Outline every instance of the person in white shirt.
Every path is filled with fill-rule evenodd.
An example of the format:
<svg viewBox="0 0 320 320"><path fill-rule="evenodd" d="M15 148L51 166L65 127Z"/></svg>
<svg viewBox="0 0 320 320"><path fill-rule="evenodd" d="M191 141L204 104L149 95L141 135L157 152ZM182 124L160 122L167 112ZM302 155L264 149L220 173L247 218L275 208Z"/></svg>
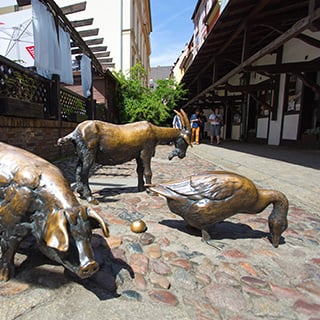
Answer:
<svg viewBox="0 0 320 320"><path fill-rule="evenodd" d="M220 112L220 108L215 108L209 116L210 129L211 143L212 145L214 142L214 138L216 137L217 144L220 144L221 142L220 136L221 134L221 127L223 123L223 120L222 115Z"/></svg>

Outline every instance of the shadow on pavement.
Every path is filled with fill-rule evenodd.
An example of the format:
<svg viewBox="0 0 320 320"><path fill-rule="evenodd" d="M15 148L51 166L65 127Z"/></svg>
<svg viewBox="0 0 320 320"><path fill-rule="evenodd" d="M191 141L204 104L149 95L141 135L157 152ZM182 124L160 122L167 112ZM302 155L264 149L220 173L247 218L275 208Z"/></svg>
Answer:
<svg viewBox="0 0 320 320"><path fill-rule="evenodd" d="M262 238L267 237L269 233L253 229L249 226L245 224L223 221L214 225L209 228L209 232L213 240L232 239L246 239L251 238L249 239ZM179 231L199 237L201 237L201 231L197 229L193 228L189 226L182 220L162 220L159 224L165 225L171 228L179 230Z"/></svg>
<svg viewBox="0 0 320 320"><path fill-rule="evenodd" d="M57 289L64 286L68 283L75 282L79 284L96 295L99 300L105 300L119 297L117 290L117 284L123 282L125 278L134 278L134 273L131 267L126 262L119 258L114 257L112 251L105 241L100 235L93 234L93 243L97 243L93 247L94 255L94 259L98 262L100 267L99 271L89 278L85 279L81 279L73 273L54 261L49 259L40 252L35 239L31 236L27 237L27 240L21 243L18 252L26 257L22 261L16 268L16 278L19 282L28 284L35 287L50 289Z"/></svg>

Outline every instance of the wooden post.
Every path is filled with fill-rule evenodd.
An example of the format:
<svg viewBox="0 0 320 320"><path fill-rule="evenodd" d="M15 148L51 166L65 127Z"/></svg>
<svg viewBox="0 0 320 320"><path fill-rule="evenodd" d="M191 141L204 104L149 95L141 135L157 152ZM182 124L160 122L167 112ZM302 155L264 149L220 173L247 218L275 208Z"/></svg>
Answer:
<svg viewBox="0 0 320 320"><path fill-rule="evenodd" d="M61 121L61 114L60 95L60 76L56 74L52 74L52 79L50 83L50 93L49 110L50 118L53 118L59 121Z"/></svg>

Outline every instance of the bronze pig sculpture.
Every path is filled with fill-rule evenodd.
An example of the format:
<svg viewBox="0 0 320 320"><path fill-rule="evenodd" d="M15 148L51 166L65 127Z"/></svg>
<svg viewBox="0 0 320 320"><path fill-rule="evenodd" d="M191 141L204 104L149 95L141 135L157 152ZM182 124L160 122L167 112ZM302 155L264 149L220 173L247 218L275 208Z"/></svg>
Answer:
<svg viewBox="0 0 320 320"><path fill-rule="evenodd" d="M273 204L273 209L268 219L268 222L273 246L278 247L282 233L287 229L288 223L287 219L288 207L288 201L285 195L279 191L256 188L253 182L247 178L232 172L220 171L214 171L188 177L183 179L172 181L149 187L152 192L162 195L166 198L169 209L180 216L191 226L202 231L202 239L206 242L211 245L210 236L208 229L210 226L238 213L256 214L262 212L269 204Z"/></svg>
<svg viewBox="0 0 320 320"><path fill-rule="evenodd" d="M88 182L89 172L94 162L104 165L114 165L124 163L136 158L138 181L138 190L141 191L145 190L145 183L150 186L152 177L151 164L151 159L154 155L156 146L161 143L174 142L175 148L168 157L170 161L175 156L181 158L185 157L187 148L191 143L191 129L189 120L185 112L181 108L180 112L175 111L178 115L183 126L182 130L174 128L160 127L144 121L120 125L113 124L96 120L90 120L80 123L75 130L66 136L59 139L57 143L59 146L71 140L75 146L78 157L78 161L76 169L76 178L77 190L81 197L85 198L90 202L97 203L97 200L93 198Z"/></svg>
<svg viewBox="0 0 320 320"><path fill-rule="evenodd" d="M8 281L14 274L14 255L20 243L24 237L31 233L36 239L42 253L51 259L61 264L81 278L88 278L100 269L98 263L94 260L91 242L92 233L89 218L96 220L100 225L105 236L109 236L109 231L103 220L94 210L80 205L70 188L68 183L58 168L41 158L27 151L0 142L0 237L1 245L0 272L0 281Z"/></svg>

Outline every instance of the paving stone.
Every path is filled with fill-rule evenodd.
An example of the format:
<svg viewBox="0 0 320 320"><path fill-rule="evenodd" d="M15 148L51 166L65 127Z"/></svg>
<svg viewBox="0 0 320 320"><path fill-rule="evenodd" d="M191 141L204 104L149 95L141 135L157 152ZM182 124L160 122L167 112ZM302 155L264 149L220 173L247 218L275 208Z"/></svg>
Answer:
<svg viewBox="0 0 320 320"><path fill-rule="evenodd" d="M146 232L142 234L139 239L140 244L146 246L144 245L149 245L153 243L155 239L155 236L148 232Z"/></svg>
<svg viewBox="0 0 320 320"><path fill-rule="evenodd" d="M198 283L195 277L192 273L180 268L177 268L173 273L173 281L171 282L174 282L176 287L190 290L194 290L194 289L198 288Z"/></svg>
<svg viewBox="0 0 320 320"><path fill-rule="evenodd" d="M271 299L276 300L277 300L276 298L271 291L264 289L258 288L254 286L248 285L243 285L242 287L242 291L250 295L252 295L266 297L266 296Z"/></svg>
<svg viewBox="0 0 320 320"><path fill-rule="evenodd" d="M216 268L215 264L208 258L206 257L204 257L200 262L198 266L197 265L197 270L202 273L213 274L215 272Z"/></svg>
<svg viewBox="0 0 320 320"><path fill-rule="evenodd" d="M222 319L220 315L219 310L213 307L209 300L203 297L199 294L199 295L196 294L192 295L188 294L190 295L184 295L183 298L183 303L186 305L192 306L192 307L195 311L197 320L210 320L214 319L217 320Z"/></svg>
<svg viewBox="0 0 320 320"><path fill-rule="evenodd" d="M29 285L25 283L22 283L14 281L11 281L7 283L1 283L0 281L0 296L5 296L9 297L23 292L29 289Z"/></svg>
<svg viewBox="0 0 320 320"><path fill-rule="evenodd" d="M170 292L169 291L161 290L152 290L148 293L151 299L156 302L160 302L168 305L175 306L176 306L179 302L176 296Z"/></svg>
<svg viewBox="0 0 320 320"><path fill-rule="evenodd" d="M192 269L192 265L187 259L177 258L179 259L175 259L170 262L171 265L176 267L180 267L186 270L190 270Z"/></svg>
<svg viewBox="0 0 320 320"><path fill-rule="evenodd" d="M152 262L153 266L153 271L160 275L170 275L172 272L172 270L169 265L168 265L164 262L159 260L155 260Z"/></svg>
<svg viewBox="0 0 320 320"><path fill-rule="evenodd" d="M253 298L252 301L252 313L258 318L262 317L266 317L266 319L294 319L296 318L292 311L291 313L286 306L282 303L268 299L264 297L261 297L257 298Z"/></svg>
<svg viewBox="0 0 320 320"><path fill-rule="evenodd" d="M161 238L157 239L157 243L162 247L166 247L170 245L170 240L168 238L164 237L159 237Z"/></svg>
<svg viewBox="0 0 320 320"><path fill-rule="evenodd" d="M133 253L130 257L130 263L129 263L131 267L135 273L139 273L143 275L146 275L148 271L149 267L149 258L143 255L144 254Z"/></svg>
<svg viewBox="0 0 320 320"><path fill-rule="evenodd" d="M228 285L221 286L220 284L212 284L207 287L204 290L205 295L209 300L212 304L212 305L220 310L228 309L229 310L238 313L247 309L247 303L243 295L239 289L232 287Z"/></svg>
<svg viewBox="0 0 320 320"><path fill-rule="evenodd" d="M107 242L108 246L112 249L112 248L116 248L120 246L122 243L122 238L119 236L111 236L107 238Z"/></svg>
<svg viewBox="0 0 320 320"><path fill-rule="evenodd" d="M142 274L138 273L136 273L134 279L134 284L137 289L143 291L147 289L147 282L145 278Z"/></svg>
<svg viewBox="0 0 320 320"><path fill-rule="evenodd" d="M247 262L239 262L238 264L248 273L254 276L258 276L258 273L251 263Z"/></svg>
<svg viewBox="0 0 320 320"><path fill-rule="evenodd" d="M237 249L228 249L223 252L223 255L230 257L239 259L242 258L247 258L248 256L244 253Z"/></svg>
<svg viewBox="0 0 320 320"><path fill-rule="evenodd" d="M312 315L319 315L320 313L320 304L312 303L307 302L301 299L299 299L294 303L293 308L294 310L305 314Z"/></svg>
<svg viewBox="0 0 320 320"><path fill-rule="evenodd" d="M200 273L196 273L195 275L195 279L196 278L198 283L201 284L201 287L204 287L210 284L212 280L210 276L206 274Z"/></svg>
<svg viewBox="0 0 320 320"><path fill-rule="evenodd" d="M162 276L152 272L149 276L151 283L156 287L164 289L169 289L170 287L170 283L166 276Z"/></svg>
<svg viewBox="0 0 320 320"><path fill-rule="evenodd" d="M222 284L226 284L232 286L239 286L240 284L239 280L235 278L235 277L231 275L226 272L216 272L214 275L217 282Z"/></svg>
<svg viewBox="0 0 320 320"><path fill-rule="evenodd" d="M146 253L148 257L155 259L157 259L161 257L161 250L159 245L157 244L153 245L151 245L146 247L145 249L145 253Z"/></svg>
<svg viewBox="0 0 320 320"><path fill-rule="evenodd" d="M122 297L128 300L142 301L142 297L141 294L136 291L132 290L126 290L121 293L121 297Z"/></svg>
<svg viewBox="0 0 320 320"><path fill-rule="evenodd" d="M118 216L120 219L125 220L129 222L133 222L133 221L142 219L144 216L139 212L129 212L125 210L118 215Z"/></svg>
<svg viewBox="0 0 320 320"><path fill-rule="evenodd" d="M273 283L269 283L270 287L275 296L279 297L277 298L282 298L291 299L295 300L299 298L302 298L302 294L299 292L294 288L280 286L276 284Z"/></svg>
<svg viewBox="0 0 320 320"><path fill-rule="evenodd" d="M163 252L162 256L164 260L169 261L177 257L177 254L173 252Z"/></svg>
<svg viewBox="0 0 320 320"><path fill-rule="evenodd" d="M134 253L141 253L142 255L143 251L143 250L140 244L136 242L129 242L126 246L126 248L129 254Z"/></svg>
<svg viewBox="0 0 320 320"><path fill-rule="evenodd" d="M306 293L310 293L316 296L316 298L320 300L320 286L316 284L312 281L308 280L301 283L297 286L297 289L302 291Z"/></svg>
<svg viewBox="0 0 320 320"><path fill-rule="evenodd" d="M268 285L266 281L257 278L246 276L243 277L242 276L240 280L245 283L258 288L264 288Z"/></svg>

